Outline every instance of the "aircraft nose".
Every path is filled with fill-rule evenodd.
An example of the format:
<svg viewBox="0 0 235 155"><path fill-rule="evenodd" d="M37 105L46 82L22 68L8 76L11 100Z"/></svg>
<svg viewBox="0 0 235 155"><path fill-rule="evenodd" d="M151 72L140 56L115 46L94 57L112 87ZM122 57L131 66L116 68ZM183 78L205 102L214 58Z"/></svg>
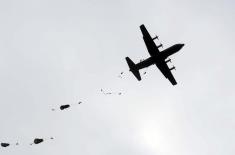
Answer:
<svg viewBox="0 0 235 155"><path fill-rule="evenodd" d="M179 49L180 49L186 44L179 44Z"/></svg>

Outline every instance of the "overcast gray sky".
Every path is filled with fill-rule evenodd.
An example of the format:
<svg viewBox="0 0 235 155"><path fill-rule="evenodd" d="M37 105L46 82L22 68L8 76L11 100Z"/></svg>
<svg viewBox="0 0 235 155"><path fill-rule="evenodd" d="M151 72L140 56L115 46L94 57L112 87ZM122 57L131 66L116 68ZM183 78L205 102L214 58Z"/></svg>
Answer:
<svg viewBox="0 0 235 155"><path fill-rule="evenodd" d="M235 110L234 97L235 91L234 54L235 48L234 39L235 15L234 0L208 0L204 1L194 0L117 0L42 0L38 1L26 0L9 0L0 2L0 106L0 134L0 142L20 143L19 147L14 145L7 148L0 148L0 154L7 155L80 155L204 155L235 155ZM166 48L176 43L186 43L181 51L170 57L177 70L173 72L178 84L174 87L163 76L157 68L153 66L146 69L147 73L139 83L129 71L125 59L126 55L136 62L149 56L138 27L144 23L151 35L159 34L161 43ZM66 111L58 111L52 112L50 108L57 108L62 104L76 104L80 99L84 103L73 107ZM101 88L108 91L120 91L125 93L121 96L115 95L106 96L99 92ZM47 137L46 141L40 145L29 146L35 137ZM121 80L118 76L121 71L126 72ZM48 140L52 135L55 140Z"/></svg>

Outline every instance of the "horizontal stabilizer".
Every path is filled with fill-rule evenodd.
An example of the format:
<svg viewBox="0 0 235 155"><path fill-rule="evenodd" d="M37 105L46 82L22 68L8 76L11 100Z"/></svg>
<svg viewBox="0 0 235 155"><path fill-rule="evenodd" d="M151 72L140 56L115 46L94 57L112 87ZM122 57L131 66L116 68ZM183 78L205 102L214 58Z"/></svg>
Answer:
<svg viewBox="0 0 235 155"><path fill-rule="evenodd" d="M138 68L137 68L135 63L128 57L126 57L126 60L131 72L133 73L136 78L137 78L140 82L141 78Z"/></svg>

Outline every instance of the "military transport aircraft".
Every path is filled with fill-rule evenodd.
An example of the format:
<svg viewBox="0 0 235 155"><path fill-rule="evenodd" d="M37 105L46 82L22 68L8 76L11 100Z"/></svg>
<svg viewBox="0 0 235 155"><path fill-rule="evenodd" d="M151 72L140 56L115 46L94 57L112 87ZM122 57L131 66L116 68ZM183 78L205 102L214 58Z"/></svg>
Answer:
<svg viewBox="0 0 235 155"><path fill-rule="evenodd" d="M159 49L162 45L156 46L156 45L154 42L155 39L158 39L158 36L157 36L153 38L150 35L144 25L141 25L140 28L143 35L143 39L146 45L148 51L150 55L150 57L136 64L128 57L126 57L126 60L130 69L130 70L139 81L141 80L141 77L139 71L141 69L149 66L155 64L162 73L172 84L172 85L176 85L177 83L173 76L171 72L171 70L175 69L175 67L169 68L167 64L169 62L171 62L171 59L166 60L169 56L179 51L184 45L185 44L176 44L160 52Z"/></svg>

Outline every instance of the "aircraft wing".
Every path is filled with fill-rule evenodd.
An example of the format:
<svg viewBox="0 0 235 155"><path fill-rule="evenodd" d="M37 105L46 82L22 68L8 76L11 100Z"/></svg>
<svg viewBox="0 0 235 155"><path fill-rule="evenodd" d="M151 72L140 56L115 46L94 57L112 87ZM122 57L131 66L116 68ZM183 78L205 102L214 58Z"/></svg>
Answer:
<svg viewBox="0 0 235 155"><path fill-rule="evenodd" d="M160 51L159 52L158 48L154 42L153 39L148 32L144 25L142 25L141 24L140 29L143 35L143 38L149 53L151 56L156 56Z"/></svg>
<svg viewBox="0 0 235 155"><path fill-rule="evenodd" d="M172 84L172 85L176 85L177 83L174 77L171 72L171 71L165 61L161 62L156 64L159 69L162 73Z"/></svg>

